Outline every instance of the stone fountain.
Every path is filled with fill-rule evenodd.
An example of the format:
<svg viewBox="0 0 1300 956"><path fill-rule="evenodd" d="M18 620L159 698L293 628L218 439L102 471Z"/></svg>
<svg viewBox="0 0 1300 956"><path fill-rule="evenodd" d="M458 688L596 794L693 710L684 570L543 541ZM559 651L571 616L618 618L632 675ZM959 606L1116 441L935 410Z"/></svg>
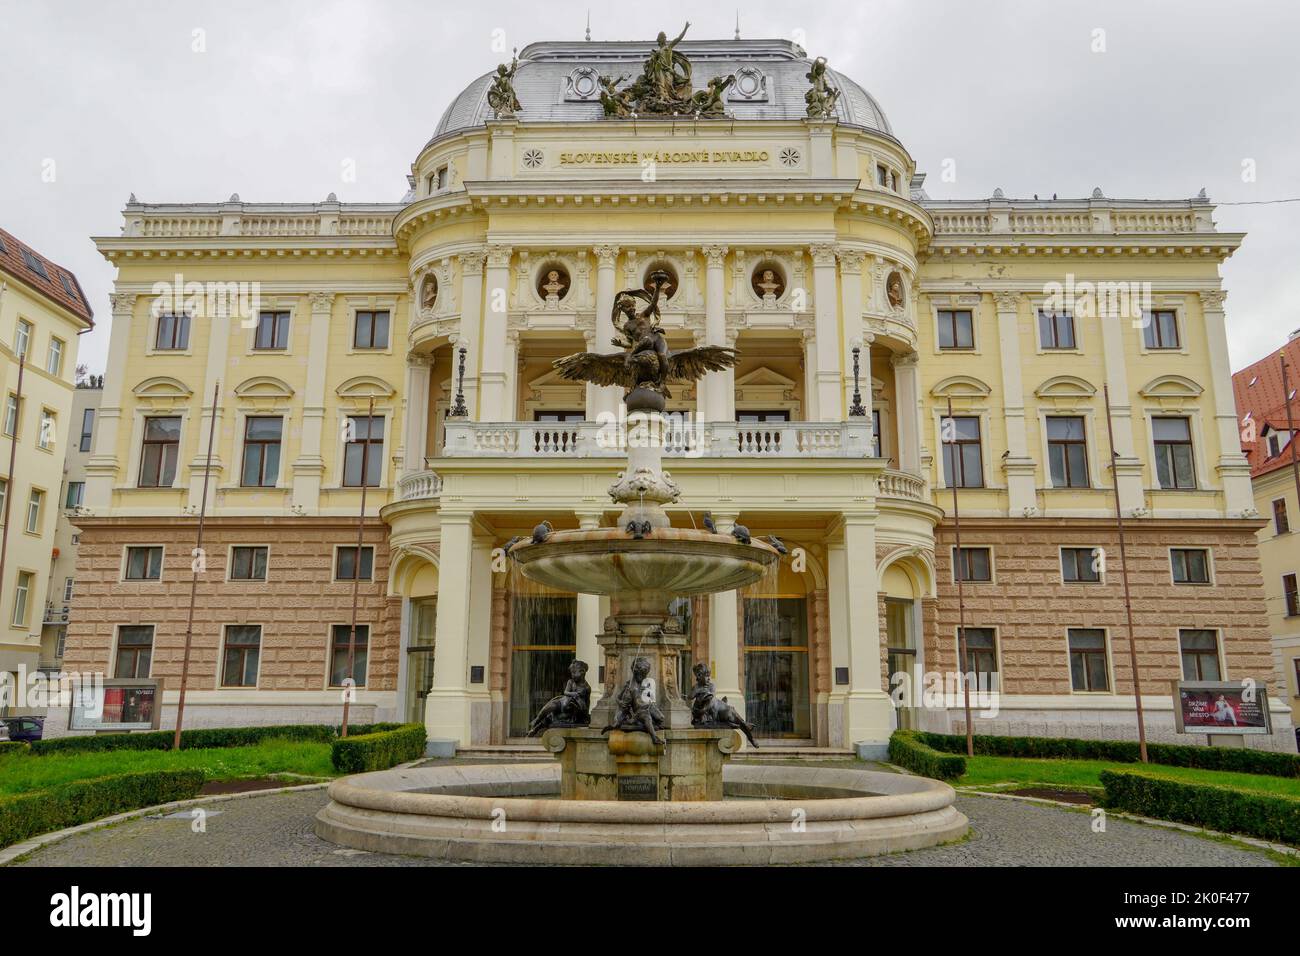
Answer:
<svg viewBox="0 0 1300 956"><path fill-rule="evenodd" d="M620 354L578 353L555 362L562 377L625 389L628 461L624 472L608 492L621 511L616 528L556 532L540 526L529 542L515 545L509 552L527 578L560 590L611 596L613 613L596 639L605 652L605 692L585 727L580 719L554 721L542 736L544 746L561 760L561 796L572 799L676 801L721 800L723 791L722 768L726 758L742 746L739 728L752 737L750 729L724 700L687 703L678 684L680 654L688 639L667 610L673 598L735 590L757 581L780 556L775 546L751 540L743 529L731 535L692 528L673 528L664 507L680 500L680 491L661 463L669 425L664 413L670 380L691 380L735 365L736 353L730 348L707 346L671 352L659 324L658 300L670 277L659 271L650 276L650 290L625 290L614 298ZM696 697L711 696L711 687L701 686Z"/></svg>

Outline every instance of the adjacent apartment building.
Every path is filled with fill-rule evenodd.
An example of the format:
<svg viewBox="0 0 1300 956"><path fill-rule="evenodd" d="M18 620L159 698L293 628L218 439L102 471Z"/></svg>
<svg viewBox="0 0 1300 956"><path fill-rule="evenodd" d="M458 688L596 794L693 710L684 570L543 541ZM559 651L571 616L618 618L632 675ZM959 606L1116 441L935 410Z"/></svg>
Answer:
<svg viewBox="0 0 1300 956"><path fill-rule="evenodd" d="M1296 401L1300 380L1300 331L1293 332L1281 348L1234 374L1234 387L1241 426L1242 446L1250 463L1256 506L1267 522L1258 533L1269 628L1272 639L1275 669L1272 693L1289 703L1293 717L1300 712L1300 555L1296 535L1300 530L1300 498L1294 463L1300 456L1300 447L1293 446L1292 439L1300 427L1300 402Z"/></svg>
<svg viewBox="0 0 1300 956"><path fill-rule="evenodd" d="M95 240L117 271L108 375L89 460L65 668L164 680L164 726L174 718L210 429L215 431L186 714L190 725L338 720L343 682L357 681L354 719L413 719L466 747L516 741L575 655L599 666L595 637L609 606L596 596L544 592L518 577L497 550L544 519L559 527L600 527L616 517L607 493L622 453L600 442L601 425L619 416L618 394L561 380L551 363L570 352L614 350L614 296L664 269L671 278L662 320L671 345L733 345L738 367L673 389L681 435L667 465L683 492L674 523L741 523L792 548L777 578L761 589L678 602L675 609L719 686L771 742L882 749L894 726L962 729L961 696L922 693L964 669L1001 694L975 715L981 732L1133 737L1135 701L1113 520L1113 482L1128 523L1137 653L1151 738L1174 739L1172 681L1265 679L1274 672L1256 536L1261 525L1237 431L1220 266L1243 239L1216 229L1210 199L1007 198L935 201L878 102L852 78L828 69L829 115L808 116L810 57L785 40L680 41L674 55L693 65L696 86L725 74L720 117L606 116L599 77L639 74L653 42L538 42L522 51L512 85L520 106L501 115L487 103L492 74L468 80L414 159L401 201L127 203L120 233ZM1251 746L1294 748L1286 709L1277 710L1274 735L1251 738ZM348 674L348 623L358 577L360 650ZM967 658L959 669L956 575L964 577ZM954 552L953 488L961 505L963 551ZM364 486L366 511L359 552L356 525Z"/></svg>
<svg viewBox="0 0 1300 956"><path fill-rule="evenodd" d="M0 394L3 398L3 420L0 429L0 532L4 557L0 580L0 713L16 714L30 711L20 690L41 665L44 614L61 500L65 449L70 437L78 336L92 327L93 314L75 275L0 228ZM24 359L21 388L18 381L20 358Z"/></svg>

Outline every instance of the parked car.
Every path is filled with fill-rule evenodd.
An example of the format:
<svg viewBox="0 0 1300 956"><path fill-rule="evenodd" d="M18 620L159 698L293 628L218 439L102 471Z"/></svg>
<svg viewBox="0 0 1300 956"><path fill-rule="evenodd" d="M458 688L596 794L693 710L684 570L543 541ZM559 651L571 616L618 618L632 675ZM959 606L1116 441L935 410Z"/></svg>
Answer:
<svg viewBox="0 0 1300 956"><path fill-rule="evenodd" d="M42 739L44 718L32 716L19 716L0 720L0 727L7 728L8 740L30 742ZM0 739L5 739L1 734Z"/></svg>
<svg viewBox="0 0 1300 956"><path fill-rule="evenodd" d="M5 742L9 740L9 734L7 726L3 720L0 720L0 742Z"/></svg>

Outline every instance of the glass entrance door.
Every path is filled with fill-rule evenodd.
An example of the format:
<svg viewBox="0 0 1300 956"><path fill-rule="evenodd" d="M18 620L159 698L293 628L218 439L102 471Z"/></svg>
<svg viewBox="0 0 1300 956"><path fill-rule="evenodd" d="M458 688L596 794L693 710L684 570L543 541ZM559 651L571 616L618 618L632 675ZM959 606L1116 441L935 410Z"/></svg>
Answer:
<svg viewBox="0 0 1300 956"><path fill-rule="evenodd" d="M905 599L886 598L887 665L891 692L893 692L897 681L906 680L905 696L895 698L907 704L915 704L913 698L916 690L915 677L917 654L913 623L914 601ZM915 706L899 706L896 711L899 729L915 729Z"/></svg>
<svg viewBox="0 0 1300 956"><path fill-rule="evenodd" d="M436 598L412 600L407 649L405 706L407 723L425 723L425 702L433 681L433 666L435 643Z"/></svg>
<svg viewBox="0 0 1300 956"><path fill-rule="evenodd" d="M744 646L746 718L755 725L757 737L811 738L811 714L806 600L802 598L749 598L744 601Z"/></svg>
<svg viewBox="0 0 1300 956"><path fill-rule="evenodd" d="M509 733L514 737L523 737L532 718L545 703L562 692L568 677L568 669L576 653L576 599L571 596L517 597L513 603L513 630L511 662Z"/></svg>

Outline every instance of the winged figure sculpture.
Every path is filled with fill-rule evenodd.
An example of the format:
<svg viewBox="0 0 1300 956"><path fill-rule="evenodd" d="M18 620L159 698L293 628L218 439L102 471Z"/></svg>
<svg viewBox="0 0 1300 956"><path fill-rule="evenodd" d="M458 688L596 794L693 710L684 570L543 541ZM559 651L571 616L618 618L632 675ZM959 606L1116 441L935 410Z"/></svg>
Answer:
<svg viewBox="0 0 1300 956"><path fill-rule="evenodd" d="M605 386L620 386L627 392L645 388L667 399L672 397L668 387L668 381L695 381L709 372L725 370L735 365L738 355L734 349L720 346L704 346L681 350L669 350L660 322L658 303L663 289L671 280L665 272L657 271L650 276L650 289L625 290L616 295L611 318L616 328L615 341L624 351L608 354L589 352L578 353L556 360L553 364L563 378Z"/></svg>

